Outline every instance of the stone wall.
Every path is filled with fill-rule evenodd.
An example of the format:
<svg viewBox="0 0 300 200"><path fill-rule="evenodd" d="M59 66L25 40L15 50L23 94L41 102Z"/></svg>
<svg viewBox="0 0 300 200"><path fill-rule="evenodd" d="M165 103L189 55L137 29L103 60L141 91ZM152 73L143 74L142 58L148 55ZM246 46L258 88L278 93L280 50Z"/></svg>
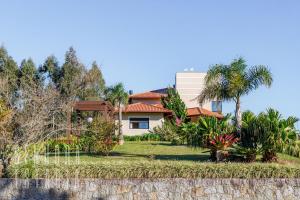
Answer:
<svg viewBox="0 0 300 200"><path fill-rule="evenodd" d="M300 199L300 179L264 179L256 180L234 179L135 179L109 180L91 179L73 180L61 179L57 180L37 179L23 180L25 179L0 179L0 199L78 199L166 199L241 199L245 200L264 199Z"/></svg>

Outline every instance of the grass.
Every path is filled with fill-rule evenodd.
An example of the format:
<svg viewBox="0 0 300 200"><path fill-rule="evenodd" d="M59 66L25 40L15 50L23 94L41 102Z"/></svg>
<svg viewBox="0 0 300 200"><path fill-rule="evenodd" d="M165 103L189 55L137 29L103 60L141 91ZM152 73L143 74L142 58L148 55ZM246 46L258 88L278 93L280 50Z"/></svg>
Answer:
<svg viewBox="0 0 300 200"><path fill-rule="evenodd" d="M33 162L29 162L13 165L10 170L11 177L32 178L73 178L77 177L84 178L103 178L107 179L116 178L291 178L300 178L300 159L279 153L279 163L264 163L258 162L249 164L241 163L215 163L209 162L209 154L207 149L195 149L184 146L173 146L166 142L126 142L124 145L116 147L110 156L102 156L90 154L81 154L78 161L75 152L68 157L51 155L46 158L42 156Z"/></svg>

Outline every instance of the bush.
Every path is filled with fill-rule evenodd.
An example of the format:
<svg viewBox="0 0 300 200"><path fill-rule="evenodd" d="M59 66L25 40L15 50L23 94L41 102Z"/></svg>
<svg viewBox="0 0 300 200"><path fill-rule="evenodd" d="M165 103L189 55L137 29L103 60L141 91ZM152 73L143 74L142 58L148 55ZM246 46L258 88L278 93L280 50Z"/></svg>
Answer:
<svg viewBox="0 0 300 200"><path fill-rule="evenodd" d="M61 137L57 139L51 139L45 142L45 148L47 152L57 152L55 151L64 152L70 151L70 152L74 151L81 150L80 145L80 143L77 137L75 136L70 136L69 140L67 137Z"/></svg>
<svg viewBox="0 0 300 200"><path fill-rule="evenodd" d="M215 137L210 138L210 143L209 147L211 152L211 157L213 160L220 161L226 160L227 157L228 159L229 153L229 148L231 148L233 144L234 144L238 141L238 137L237 139L234 134L222 134L218 135L213 136Z"/></svg>
<svg viewBox="0 0 300 200"><path fill-rule="evenodd" d="M297 138L297 131L295 127L295 123L299 120L294 117L289 117L286 119L282 118L282 115L276 110L272 109L268 109L267 112L261 113L258 115L258 119L257 123L260 131L260 142L262 146L263 157L262 160L268 162L273 161L277 161L277 152L282 152L286 151L287 147L291 145L295 145L295 142Z"/></svg>
<svg viewBox="0 0 300 200"><path fill-rule="evenodd" d="M150 133L159 135L161 139L162 140L167 141L171 141L175 140L182 144L183 142L184 144L184 138L182 134L179 132L181 132L179 127L176 123L171 120L165 120L162 126L158 126L153 128L153 129Z"/></svg>
<svg viewBox="0 0 300 200"><path fill-rule="evenodd" d="M164 141L164 139L160 136L162 135L150 133L147 133L142 135L128 136L124 136L124 140L127 141Z"/></svg>
<svg viewBox="0 0 300 200"><path fill-rule="evenodd" d="M80 142L83 149L88 151L89 152L94 152L96 153L108 155L110 151L114 150L113 149L117 144L114 140L115 132L116 128L114 120L103 116L98 116L94 118L92 123L88 126L88 131L80 137Z"/></svg>

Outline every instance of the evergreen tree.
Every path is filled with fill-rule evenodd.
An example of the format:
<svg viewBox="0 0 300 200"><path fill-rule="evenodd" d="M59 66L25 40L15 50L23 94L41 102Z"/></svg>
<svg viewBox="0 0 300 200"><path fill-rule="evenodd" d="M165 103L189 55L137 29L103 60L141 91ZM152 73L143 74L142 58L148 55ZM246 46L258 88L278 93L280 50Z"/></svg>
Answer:
<svg viewBox="0 0 300 200"><path fill-rule="evenodd" d="M41 77L39 77L38 71L32 59L30 57L28 60L24 59L21 63L21 65L19 71L19 85L22 89L22 86L26 85L41 84Z"/></svg>
<svg viewBox="0 0 300 200"><path fill-rule="evenodd" d="M176 118L182 121L186 120L187 115L186 111L187 109L185 104L181 98L180 97L179 93L173 88L168 88L167 95L167 96L162 99L162 103L164 107L170 110L172 110Z"/></svg>
<svg viewBox="0 0 300 200"><path fill-rule="evenodd" d="M39 71L42 75L46 75L47 80L51 81L56 87L57 88L61 87L60 86L60 83L62 75L61 69L58 62L56 57L52 55L48 57L47 57L44 63L44 64L39 67Z"/></svg>
<svg viewBox="0 0 300 200"><path fill-rule="evenodd" d="M82 95L82 99L96 99L103 98L103 96L105 88L105 81L103 77L102 73L96 62L94 61L90 70L86 73L85 78L85 88Z"/></svg>
<svg viewBox="0 0 300 200"><path fill-rule="evenodd" d="M81 90L83 89L84 85L83 78L84 80L85 69L83 65L79 61L76 55L76 52L71 46L67 52L66 51L65 57L65 61L62 67L61 75L62 77L60 81L60 88L61 94L67 98L73 99L73 100L79 96Z"/></svg>
<svg viewBox="0 0 300 200"><path fill-rule="evenodd" d="M13 59L12 57L8 55L7 51L4 46L1 46L0 49L0 76L2 80L6 80L6 87L7 85L5 92L7 94L1 94L2 96L5 95L7 99L7 97L8 97L12 98L14 95L17 89L18 72L18 68L17 64Z"/></svg>

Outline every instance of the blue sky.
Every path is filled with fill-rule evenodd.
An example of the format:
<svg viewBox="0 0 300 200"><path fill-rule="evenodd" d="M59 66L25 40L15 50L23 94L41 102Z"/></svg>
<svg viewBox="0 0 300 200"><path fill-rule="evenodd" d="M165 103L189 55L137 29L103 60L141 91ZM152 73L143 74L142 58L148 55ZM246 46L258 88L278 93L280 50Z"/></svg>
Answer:
<svg viewBox="0 0 300 200"><path fill-rule="evenodd" d="M72 0L30 1L2 0L0 16L0 43L6 46L9 52L19 63L24 58L32 57L36 64L41 64L48 55L55 54L62 64L65 51L71 46L75 48L83 64L89 65L95 60L101 65L107 84L112 84L119 81L124 83L127 89L131 89L137 92L159 88L174 84L175 73L184 69L193 67L196 71L206 71L210 65L218 63L228 63L233 59L242 55L247 61L249 65L264 64L270 68L274 77L274 83L271 89L261 88L242 99L242 110L250 109L256 112L262 111L269 107L273 107L280 110L285 116L294 115L300 118L300 93L299 89L300 71L300 1L253 0L249 1L191 1L174 1L161 0L151 1L135 0L104 1L90 0L82 1ZM223 109L228 112L234 109L233 104L226 104Z"/></svg>

